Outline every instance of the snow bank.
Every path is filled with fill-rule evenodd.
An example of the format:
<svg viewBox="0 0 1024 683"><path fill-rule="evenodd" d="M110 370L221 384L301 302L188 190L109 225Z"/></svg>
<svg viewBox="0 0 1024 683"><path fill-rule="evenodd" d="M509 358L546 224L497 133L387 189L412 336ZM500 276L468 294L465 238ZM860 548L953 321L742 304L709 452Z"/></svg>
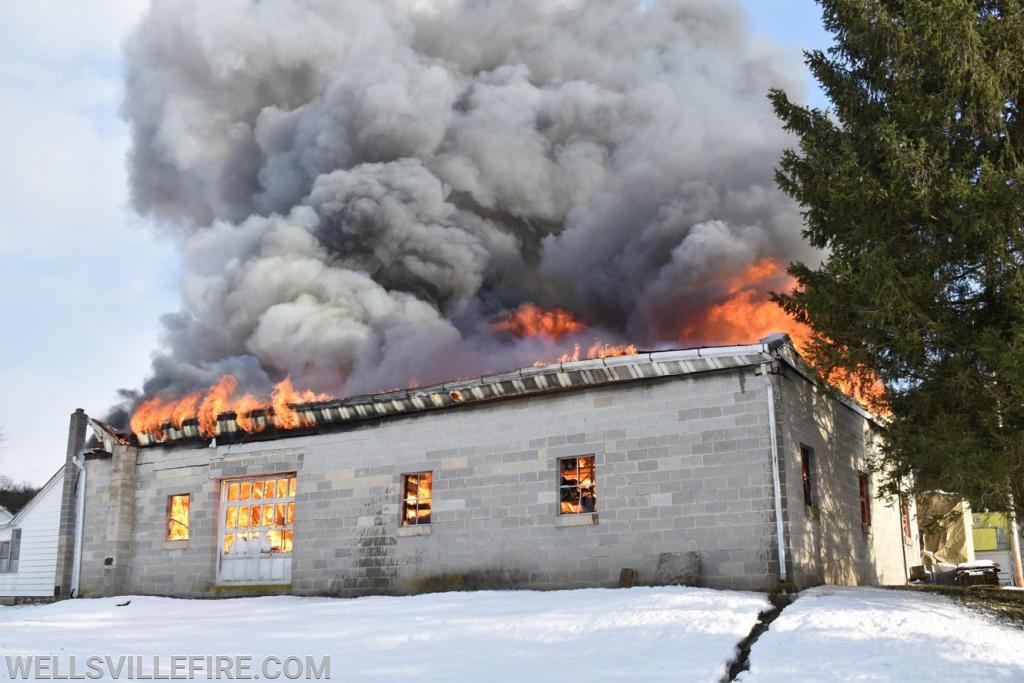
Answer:
<svg viewBox="0 0 1024 683"><path fill-rule="evenodd" d="M813 588L800 594L799 599L787 608L753 647L750 658L751 669L738 679L746 683L806 681L949 681L1024 680L1024 631L1001 625L942 596L872 588L828 587Z"/></svg>
<svg viewBox="0 0 1024 683"><path fill-rule="evenodd" d="M716 681L767 603L761 594L674 587L619 590L594 589L550 592L480 592L352 599L273 597L202 601L132 596L130 606L115 607L128 598L72 600L50 605L0 609L0 655L58 655L63 672L74 654L80 672L87 656L141 655L166 661L173 655L249 655L257 662L268 656L331 656L331 679L346 681L394 681L408 677L417 681L547 680L600 681ZM8 678L6 667L0 658L0 678Z"/></svg>

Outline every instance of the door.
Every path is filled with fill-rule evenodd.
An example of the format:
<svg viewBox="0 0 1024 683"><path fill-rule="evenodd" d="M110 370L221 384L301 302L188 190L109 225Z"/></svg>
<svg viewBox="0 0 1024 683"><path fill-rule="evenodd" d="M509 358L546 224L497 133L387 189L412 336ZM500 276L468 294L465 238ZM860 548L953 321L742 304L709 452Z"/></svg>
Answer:
<svg viewBox="0 0 1024 683"><path fill-rule="evenodd" d="M296 475L292 473L226 480L222 482L222 509L220 517L220 559L218 567L218 584L286 584L291 582L291 566Z"/></svg>

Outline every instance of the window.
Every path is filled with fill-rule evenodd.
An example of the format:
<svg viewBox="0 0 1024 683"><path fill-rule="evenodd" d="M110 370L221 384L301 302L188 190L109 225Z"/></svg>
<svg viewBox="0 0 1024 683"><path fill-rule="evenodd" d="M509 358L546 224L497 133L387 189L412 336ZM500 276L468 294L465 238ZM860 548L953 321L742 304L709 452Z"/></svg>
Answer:
<svg viewBox="0 0 1024 683"><path fill-rule="evenodd" d="M167 526L166 541L188 540L189 534L190 494L179 494L168 496L167 511Z"/></svg>
<svg viewBox="0 0 1024 683"><path fill-rule="evenodd" d="M293 529L295 510L296 475L292 473L226 480L222 483L221 546L219 582L286 583L291 579L291 556L293 548Z"/></svg>
<svg viewBox="0 0 1024 683"><path fill-rule="evenodd" d="M800 449L800 455L802 478L803 499L806 507L813 507L812 484L813 449L801 444Z"/></svg>
<svg viewBox="0 0 1024 683"><path fill-rule="evenodd" d="M864 472L858 472L861 522L864 526L870 526L871 522L871 511L870 506L871 500L870 495L868 474Z"/></svg>
<svg viewBox="0 0 1024 683"><path fill-rule="evenodd" d="M11 541L6 541L0 542L0 573L13 573L18 571L18 566L20 554L21 529L12 529Z"/></svg>
<svg viewBox="0 0 1024 683"><path fill-rule="evenodd" d="M559 459L559 488L560 514L579 514L596 512L596 492L595 459L593 455Z"/></svg>
<svg viewBox="0 0 1024 683"><path fill-rule="evenodd" d="M403 475L403 492L401 526L431 524L432 479L432 472L411 473Z"/></svg>
<svg viewBox="0 0 1024 683"><path fill-rule="evenodd" d="M909 543L912 539L912 531L909 502L905 499L901 499L900 504L901 526L904 540Z"/></svg>

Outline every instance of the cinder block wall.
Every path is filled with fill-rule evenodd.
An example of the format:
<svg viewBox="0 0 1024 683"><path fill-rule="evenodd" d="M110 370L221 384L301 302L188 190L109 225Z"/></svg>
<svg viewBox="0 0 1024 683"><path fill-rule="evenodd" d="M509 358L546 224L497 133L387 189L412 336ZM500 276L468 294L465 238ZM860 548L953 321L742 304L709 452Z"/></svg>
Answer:
<svg viewBox="0 0 1024 683"><path fill-rule="evenodd" d="M780 456L782 463L786 526L791 577L799 587L821 584L905 584L902 531L898 503L876 499L880 479L874 475L871 484L871 525L865 528L861 523L858 471L869 471L869 458L877 451L878 437L870 421L852 409L831 398L793 370L785 367L778 380L779 391ZM813 448L812 469L813 508L804 507L800 453L801 444ZM906 547L908 564L915 564L913 538Z"/></svg>
<svg viewBox="0 0 1024 683"><path fill-rule="evenodd" d="M413 591L465 586L550 588L616 585L621 568L637 568L642 584L653 580L660 552L700 552L703 586L760 589L777 580L766 392L763 380L747 369L600 388L471 406L363 425L335 433L213 448L152 448L139 450L129 592L197 596L233 594L215 588L220 479L294 471L298 473L291 593L344 595ZM595 454L598 486L598 524L561 526L557 500L557 458ZM434 472L433 513L429 536L399 535L400 475L425 470ZM187 542L164 542L167 495L192 494L191 537ZM90 508L103 502L98 477L90 474Z"/></svg>
<svg viewBox="0 0 1024 683"><path fill-rule="evenodd" d="M110 456L98 457L92 454L85 459L86 477L84 519L78 595L82 597L93 597L105 593L105 575L110 572L104 568L104 559L107 555L107 515L110 504L110 484L111 460Z"/></svg>

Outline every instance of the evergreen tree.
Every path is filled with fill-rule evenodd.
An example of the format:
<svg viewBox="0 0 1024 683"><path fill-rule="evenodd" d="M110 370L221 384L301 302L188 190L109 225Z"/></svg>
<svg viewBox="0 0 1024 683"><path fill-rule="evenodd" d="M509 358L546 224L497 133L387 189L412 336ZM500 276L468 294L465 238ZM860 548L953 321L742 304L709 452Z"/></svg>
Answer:
<svg viewBox="0 0 1024 683"><path fill-rule="evenodd" d="M825 25L836 41L831 49L806 53L806 61L831 103L829 110L798 106L777 90L770 95L777 114L800 143L783 155L777 178L780 187L803 205L806 238L824 253L822 264L791 264L798 289L775 298L791 315L817 330L808 355L818 368L851 371L867 382L873 372L886 384L887 442L882 460L892 490L903 475L912 473L917 490L941 489L965 495L976 504L1001 508L1008 493L1024 501L1024 162L1024 126L1021 115L1024 68L1024 0L820 0Z"/></svg>

